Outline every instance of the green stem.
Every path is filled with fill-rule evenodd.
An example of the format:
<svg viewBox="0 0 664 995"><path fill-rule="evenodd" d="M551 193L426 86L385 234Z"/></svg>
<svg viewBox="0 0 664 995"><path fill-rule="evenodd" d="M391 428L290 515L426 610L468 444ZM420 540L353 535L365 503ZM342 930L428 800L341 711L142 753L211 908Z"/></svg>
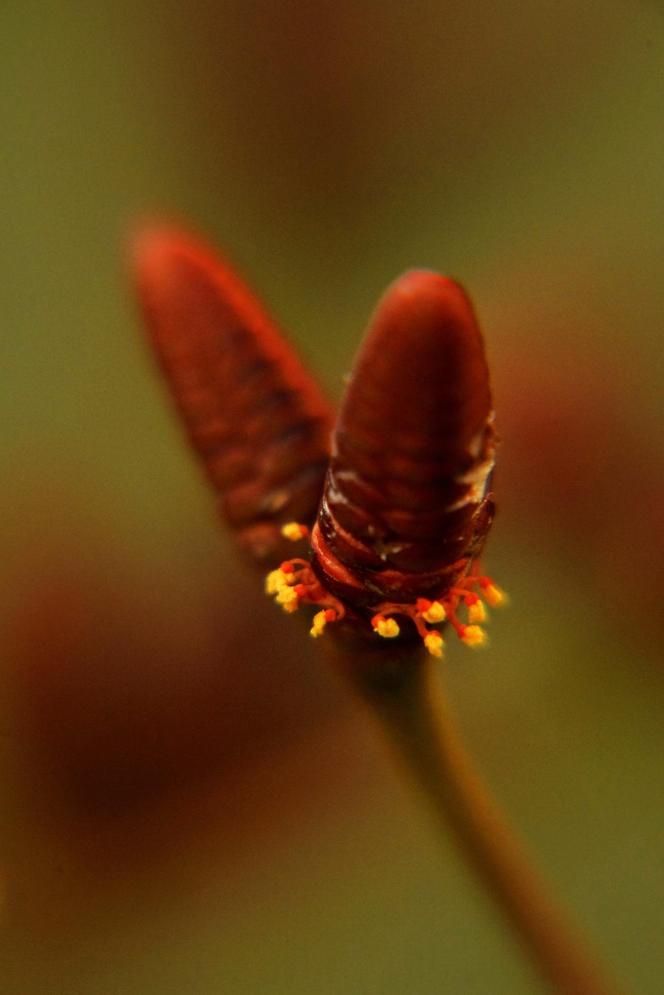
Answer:
<svg viewBox="0 0 664 995"><path fill-rule="evenodd" d="M468 863L506 917L552 990L570 995L617 995L619 989L606 976L541 880L499 808L478 775L453 723L434 660L404 659L391 668L387 678L380 664L350 670L352 679L427 798L437 817L452 831Z"/></svg>

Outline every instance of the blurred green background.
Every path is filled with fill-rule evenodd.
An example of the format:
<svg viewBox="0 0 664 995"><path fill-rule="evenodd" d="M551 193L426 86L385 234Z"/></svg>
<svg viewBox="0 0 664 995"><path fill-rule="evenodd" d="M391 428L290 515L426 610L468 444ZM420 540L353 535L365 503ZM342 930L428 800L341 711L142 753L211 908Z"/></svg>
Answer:
<svg viewBox="0 0 664 995"><path fill-rule="evenodd" d="M126 235L140 218L183 218L224 247L281 320L335 398L370 310L383 287L404 268L421 264L455 275L468 287L485 328L503 440L498 520L489 550L490 570L512 594L512 609L495 620L490 651L476 656L455 646L445 664L447 684L480 765L562 896L635 991L656 995L664 984L663 706L664 458L661 447L664 220L664 18L655 3L609 0L414 2L77 3L4 0L0 10L2 249L1 427L2 747L6 813L2 861L3 991L97 995L179 992L287 995L517 995L540 990L519 952L447 842L441 844L356 710L297 627L261 599L259 584L223 534L142 341L125 266Z"/></svg>

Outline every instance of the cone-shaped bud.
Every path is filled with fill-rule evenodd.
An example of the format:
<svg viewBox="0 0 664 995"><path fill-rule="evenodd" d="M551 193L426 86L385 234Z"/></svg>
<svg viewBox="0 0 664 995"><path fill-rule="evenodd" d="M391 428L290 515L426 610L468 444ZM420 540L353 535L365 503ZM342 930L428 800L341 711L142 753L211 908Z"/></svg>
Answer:
<svg viewBox="0 0 664 995"><path fill-rule="evenodd" d="M223 516L257 557L273 555L283 543L279 526L292 521L313 522L320 497L329 450L332 413L318 388L257 300L225 262L189 236L169 228L145 230L135 242L133 259L139 298L157 356L192 442L219 497Z"/></svg>
<svg viewBox="0 0 664 995"><path fill-rule="evenodd" d="M463 289L453 281L426 270L407 272L387 290L372 318L351 375L333 438L333 452L318 520L312 536L314 567L322 581L341 597L361 608L378 600L407 601L430 594L438 597L462 576L481 549L493 516L489 492L495 445L489 378L481 335L470 303Z"/></svg>

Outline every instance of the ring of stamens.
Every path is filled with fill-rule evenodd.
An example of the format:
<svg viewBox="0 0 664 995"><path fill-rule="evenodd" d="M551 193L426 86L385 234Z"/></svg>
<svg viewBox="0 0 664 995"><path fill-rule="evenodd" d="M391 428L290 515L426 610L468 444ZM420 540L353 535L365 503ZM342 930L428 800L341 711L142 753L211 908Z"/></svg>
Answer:
<svg viewBox="0 0 664 995"><path fill-rule="evenodd" d="M401 630L395 616L405 616L412 621L428 653L439 658L443 656L444 642L441 632L432 626L449 622L463 643L474 648L486 645L487 635L481 624L488 618L485 602L492 608L506 603L506 595L489 577L470 572L437 599L420 598L414 603L383 602L375 606L371 626L379 637L390 639L399 637ZM307 560L297 558L283 561L280 566L268 574L265 581L265 591L288 613L294 612L303 604L316 605L319 609L313 618L310 634L314 639L322 634L327 624L341 620L346 614L344 604L323 587ZM282 535L293 542L308 538L309 532L306 526L291 522L282 527ZM457 613L462 606L466 609L466 621L461 621Z"/></svg>

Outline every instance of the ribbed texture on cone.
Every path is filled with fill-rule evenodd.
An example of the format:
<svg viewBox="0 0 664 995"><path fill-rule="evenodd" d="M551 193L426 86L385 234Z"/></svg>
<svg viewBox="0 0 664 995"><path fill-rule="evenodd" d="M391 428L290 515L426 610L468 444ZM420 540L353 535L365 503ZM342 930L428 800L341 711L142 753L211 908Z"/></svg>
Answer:
<svg viewBox="0 0 664 995"><path fill-rule="evenodd" d="M191 237L174 229L147 229L135 240L133 258L140 304L158 358L190 438L219 497L223 516L257 557L272 556L281 544L279 524L291 520L313 522L320 498L329 451L332 413L320 390L256 299L225 262Z"/></svg>
<svg viewBox="0 0 664 995"><path fill-rule="evenodd" d="M393 598L415 596L455 580L479 551L490 526L492 507L488 492L495 445L491 396L482 340L470 302L461 287L453 281L428 271L412 271L399 278L388 290L376 309L354 366L333 439L333 452L314 540L317 570L343 587L351 574L365 586Z"/></svg>

